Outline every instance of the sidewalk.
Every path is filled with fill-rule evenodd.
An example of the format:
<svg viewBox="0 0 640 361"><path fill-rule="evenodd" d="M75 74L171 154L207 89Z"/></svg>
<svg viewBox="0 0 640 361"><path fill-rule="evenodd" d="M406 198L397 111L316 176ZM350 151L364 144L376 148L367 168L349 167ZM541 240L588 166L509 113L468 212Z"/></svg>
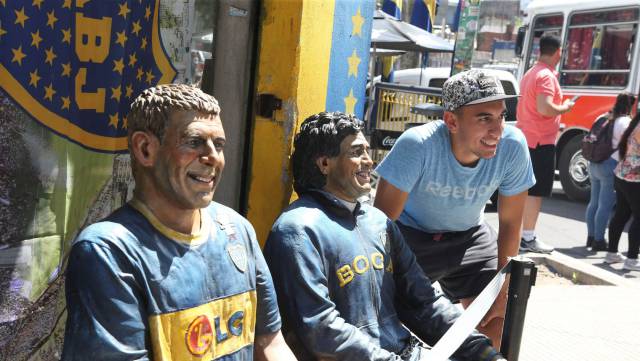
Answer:
<svg viewBox="0 0 640 361"><path fill-rule="evenodd" d="M640 361L640 340L637 336L640 326L640 314L637 310L640 299L640 272L622 270L622 263L610 265L603 262L605 252L590 252L585 248L586 228L584 221L585 204L566 200L560 190L554 189L554 198L545 199L538 223L537 231L540 238L552 244L556 249L550 257L610 281L618 286L590 285L539 285L532 288L527 310L520 352L519 361L561 360L566 361ZM485 218L492 226L497 227L497 215L494 211L485 213ZM625 252L628 244L626 231L620 243L620 250Z"/></svg>
<svg viewBox="0 0 640 361"><path fill-rule="evenodd" d="M640 314L637 310L640 297L640 287L604 286L574 286L534 286L529 300L522 340L519 360L524 361L558 360L569 361L575 360L586 361L636 361L640 359L640 340L637 336L640 325Z"/></svg>

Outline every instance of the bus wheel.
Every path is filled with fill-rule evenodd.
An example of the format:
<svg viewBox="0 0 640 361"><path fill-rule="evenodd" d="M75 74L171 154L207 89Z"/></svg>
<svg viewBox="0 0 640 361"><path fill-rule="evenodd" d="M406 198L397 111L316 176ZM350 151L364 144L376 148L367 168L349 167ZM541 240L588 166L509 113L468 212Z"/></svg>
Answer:
<svg viewBox="0 0 640 361"><path fill-rule="evenodd" d="M565 193L570 199L578 201L588 201L590 196L590 184L588 166L588 161L582 156L581 147L581 141L584 135L576 135L562 148L559 160L559 169L561 185Z"/></svg>

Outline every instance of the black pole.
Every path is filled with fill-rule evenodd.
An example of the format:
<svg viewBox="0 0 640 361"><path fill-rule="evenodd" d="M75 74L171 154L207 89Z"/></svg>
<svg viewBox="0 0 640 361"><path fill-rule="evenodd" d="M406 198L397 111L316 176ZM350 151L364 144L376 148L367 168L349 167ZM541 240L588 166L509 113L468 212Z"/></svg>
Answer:
<svg viewBox="0 0 640 361"><path fill-rule="evenodd" d="M535 283L537 269L534 263L529 259L521 257L516 257L511 259L511 270L507 304L500 351L505 358L510 361L518 361L527 304L531 288Z"/></svg>

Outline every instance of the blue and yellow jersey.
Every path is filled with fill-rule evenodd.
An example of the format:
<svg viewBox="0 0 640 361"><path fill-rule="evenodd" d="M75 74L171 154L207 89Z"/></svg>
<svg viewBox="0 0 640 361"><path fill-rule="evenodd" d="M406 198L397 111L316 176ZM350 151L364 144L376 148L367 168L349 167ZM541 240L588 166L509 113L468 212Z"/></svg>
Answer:
<svg viewBox="0 0 640 361"><path fill-rule="evenodd" d="M68 316L62 360L252 360L254 336L280 330L280 319L272 280L250 224L231 209L215 203L201 213L201 233L190 235L182 234L163 226L142 203L131 202L113 213L108 218L85 229L77 238L70 253L66 284Z"/></svg>

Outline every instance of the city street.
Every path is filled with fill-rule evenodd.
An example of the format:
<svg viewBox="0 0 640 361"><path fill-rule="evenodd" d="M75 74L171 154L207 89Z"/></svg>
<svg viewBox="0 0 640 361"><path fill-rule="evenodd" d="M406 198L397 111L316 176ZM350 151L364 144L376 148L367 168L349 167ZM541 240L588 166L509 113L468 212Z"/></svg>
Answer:
<svg viewBox="0 0 640 361"><path fill-rule="evenodd" d="M561 188L560 183L556 181L554 185L554 189L552 198L544 200L536 231L539 238L555 247L557 252L575 258L634 281L640 284L640 272L622 270L622 263L610 265L603 262L605 252L588 252L585 247L587 234L586 224L583 220L587 203L576 202L568 199ZM495 206L488 205L485 211L485 217L490 224L497 229L498 221ZM626 255L628 244L628 235L625 230L620 240L619 251Z"/></svg>

